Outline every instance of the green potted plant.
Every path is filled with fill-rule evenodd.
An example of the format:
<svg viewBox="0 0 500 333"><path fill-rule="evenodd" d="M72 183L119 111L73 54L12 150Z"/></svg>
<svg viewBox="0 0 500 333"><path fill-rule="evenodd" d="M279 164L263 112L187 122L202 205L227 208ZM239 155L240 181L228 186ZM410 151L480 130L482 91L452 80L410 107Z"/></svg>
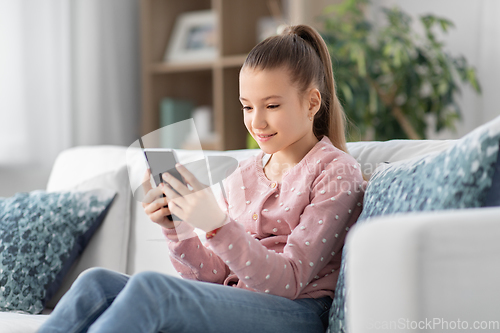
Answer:
<svg viewBox="0 0 500 333"><path fill-rule="evenodd" d="M428 125L427 118L434 118L435 130L454 129L456 122L462 116L456 97L460 90L459 85L460 81L470 84L476 92L480 93L480 87L474 68L469 65L463 56L453 56L446 52L443 43L436 38L436 29L446 32L454 24L446 19L430 15L419 17L426 33L422 36L412 29L410 16L398 8L383 9L387 23L377 27L366 19L365 10L369 0L347 0L340 4L328 6L322 19L325 27L322 34L329 48L332 59L338 94L351 124L351 140L358 140L367 137L367 132L372 128L372 140L403 139L424 139Z"/></svg>

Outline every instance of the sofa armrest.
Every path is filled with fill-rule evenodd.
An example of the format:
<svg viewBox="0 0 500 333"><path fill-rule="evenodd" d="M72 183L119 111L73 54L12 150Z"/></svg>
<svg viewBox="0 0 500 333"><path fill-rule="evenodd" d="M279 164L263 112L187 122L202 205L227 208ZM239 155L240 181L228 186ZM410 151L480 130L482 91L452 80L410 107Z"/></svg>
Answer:
<svg viewBox="0 0 500 333"><path fill-rule="evenodd" d="M347 298L347 321L352 333L395 329L399 332L415 331L415 325L424 330L428 329L437 330L459 328L475 332L475 325L486 325L494 325L490 328L499 329L500 287L500 243L498 239L500 232L500 207L495 207L393 215L355 226L347 236L346 245L348 250L346 284L349 291Z"/></svg>

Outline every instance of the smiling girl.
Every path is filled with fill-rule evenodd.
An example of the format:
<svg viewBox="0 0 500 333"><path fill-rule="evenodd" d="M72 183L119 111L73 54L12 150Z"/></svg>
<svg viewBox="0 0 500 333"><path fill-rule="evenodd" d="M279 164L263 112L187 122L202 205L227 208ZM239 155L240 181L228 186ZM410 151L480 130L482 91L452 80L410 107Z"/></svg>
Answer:
<svg viewBox="0 0 500 333"><path fill-rule="evenodd" d="M238 170L225 180L226 196L218 204L212 192L181 165L176 166L192 190L166 173L164 179L166 184L154 189L148 188L144 209L152 221L159 224L169 241L171 261L183 279L152 272L140 273L130 277L103 269L93 269L80 276L60 302L40 332L137 332L325 332L329 310L334 294L345 236L360 214L365 184L357 162L347 152L344 129L345 115L336 95L330 56L322 37L311 27L300 25L290 27L281 35L268 38L250 52L240 72L240 98L245 125L262 150L258 155L240 163ZM203 246L198 237L184 237L196 227L206 231L207 244ZM166 218L173 213L183 220L178 226Z"/></svg>

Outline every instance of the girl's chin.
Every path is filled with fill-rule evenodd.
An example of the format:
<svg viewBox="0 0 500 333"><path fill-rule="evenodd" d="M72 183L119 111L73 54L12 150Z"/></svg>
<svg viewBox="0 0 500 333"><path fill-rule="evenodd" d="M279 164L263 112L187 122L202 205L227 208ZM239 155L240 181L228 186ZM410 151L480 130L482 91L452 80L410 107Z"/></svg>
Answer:
<svg viewBox="0 0 500 333"><path fill-rule="evenodd" d="M276 150L271 148L272 147L267 146L264 144L259 144L260 149L266 154L272 154L276 153Z"/></svg>

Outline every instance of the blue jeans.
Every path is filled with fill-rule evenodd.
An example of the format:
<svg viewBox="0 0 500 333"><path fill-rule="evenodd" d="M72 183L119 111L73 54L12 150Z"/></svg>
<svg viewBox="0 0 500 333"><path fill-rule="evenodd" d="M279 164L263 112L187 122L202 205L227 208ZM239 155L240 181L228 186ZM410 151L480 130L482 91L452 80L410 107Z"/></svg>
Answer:
<svg viewBox="0 0 500 333"><path fill-rule="evenodd" d="M37 333L56 332L118 332L122 333L135 332L139 333L178 332L235 332L242 333L287 332L324 332L327 324L331 298L289 300L283 297L205 282L186 280L154 272L143 272L130 276L101 268L93 268L82 273L59 302L52 313Z"/></svg>

